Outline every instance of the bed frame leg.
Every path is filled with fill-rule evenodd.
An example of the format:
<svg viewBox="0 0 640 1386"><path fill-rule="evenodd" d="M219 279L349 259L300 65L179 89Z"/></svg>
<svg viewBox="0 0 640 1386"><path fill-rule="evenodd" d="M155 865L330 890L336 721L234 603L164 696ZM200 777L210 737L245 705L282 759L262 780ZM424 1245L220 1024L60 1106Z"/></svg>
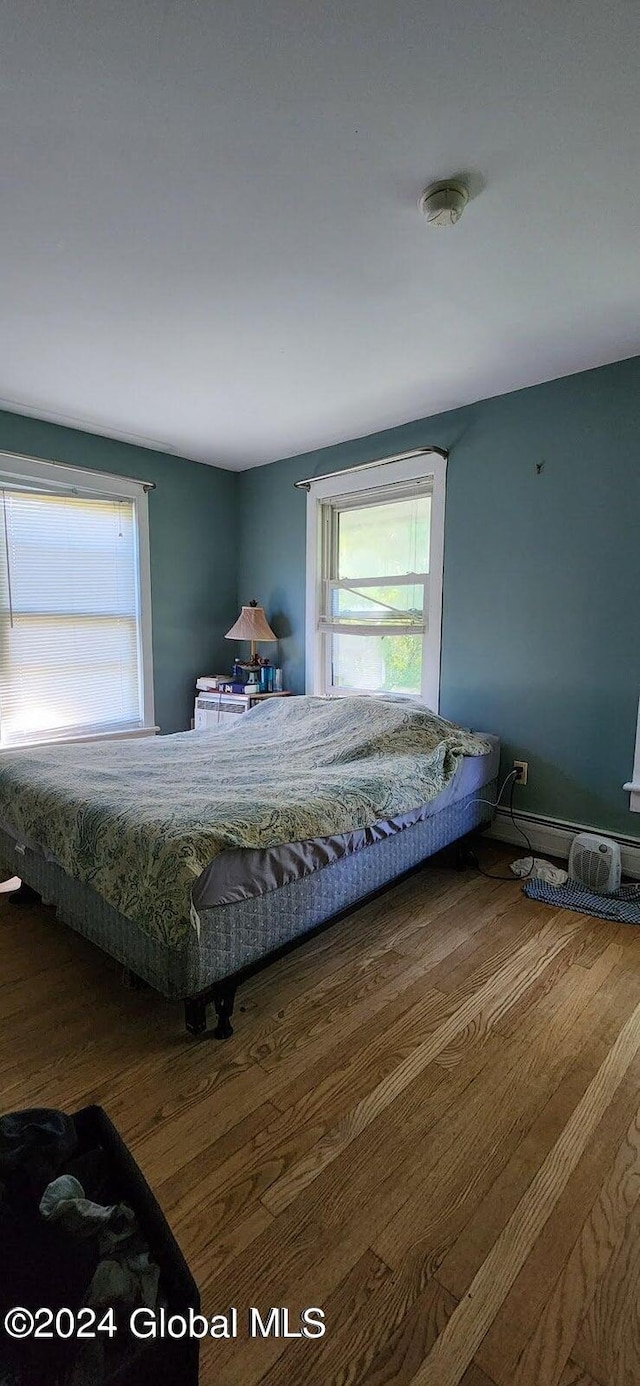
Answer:
<svg viewBox="0 0 640 1386"><path fill-rule="evenodd" d="M188 1033L197 1037L204 1033L207 1027L206 1010L206 1003L198 999L187 999L184 1003L185 1026Z"/></svg>
<svg viewBox="0 0 640 1386"><path fill-rule="evenodd" d="M122 984L126 989L134 991L143 991L148 989L148 983L137 974L130 969L123 966L121 976Z"/></svg>
<svg viewBox="0 0 640 1386"><path fill-rule="evenodd" d="M18 905L25 905L38 903L42 900L40 894L24 882L21 882L20 886L15 890L8 893L7 898L11 904Z"/></svg>
<svg viewBox="0 0 640 1386"><path fill-rule="evenodd" d="M209 996L215 1006L217 1021L213 1034L216 1039L226 1039L232 1036L233 1032L231 1017L233 1013L236 989L236 983L223 982ZM184 1000L185 1027L188 1033L197 1037L201 1036L207 1029L207 999L201 997Z"/></svg>
<svg viewBox="0 0 640 1386"><path fill-rule="evenodd" d="M214 1003L218 1022L214 1032L215 1039L226 1039L232 1036L233 1030L231 1023L231 1017L233 1013L236 989L235 984L223 984L214 995Z"/></svg>
<svg viewBox="0 0 640 1386"><path fill-rule="evenodd" d="M456 840L454 847L454 865L456 870L460 872L464 871L468 865L472 864L471 848L469 835Z"/></svg>

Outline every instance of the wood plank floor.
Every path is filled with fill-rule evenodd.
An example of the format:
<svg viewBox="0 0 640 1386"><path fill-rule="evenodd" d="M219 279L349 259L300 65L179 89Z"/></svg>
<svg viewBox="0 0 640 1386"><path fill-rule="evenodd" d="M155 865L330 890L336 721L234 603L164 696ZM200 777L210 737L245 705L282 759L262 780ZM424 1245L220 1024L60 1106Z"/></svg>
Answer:
<svg viewBox="0 0 640 1386"><path fill-rule="evenodd" d="M239 1309L239 1337L202 1346L202 1386L290 1386L383 1386L639 1386L640 1366L640 930L540 906L524 898L517 882L498 883L436 862L255 978L243 988L232 1041L187 1041L178 1008L147 992L126 992L112 963L58 923L46 907L15 907L0 895L0 1068L3 1111L39 1104L72 1109L95 1100L109 1111L153 1187L200 1284L206 1314ZM248 1338L243 1323L249 1307L288 1306L293 1329L304 1306L324 1308L327 1328L323 1339ZM492 869L504 870L511 854L497 849Z"/></svg>

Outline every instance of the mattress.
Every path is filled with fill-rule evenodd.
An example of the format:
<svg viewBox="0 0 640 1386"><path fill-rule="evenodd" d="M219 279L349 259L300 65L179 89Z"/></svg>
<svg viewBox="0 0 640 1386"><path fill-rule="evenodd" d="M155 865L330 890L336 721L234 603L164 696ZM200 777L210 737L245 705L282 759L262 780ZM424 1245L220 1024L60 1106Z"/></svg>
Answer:
<svg viewBox="0 0 640 1386"><path fill-rule="evenodd" d="M0 761L0 824L18 845L38 849L71 877L89 885L121 914L137 923L150 935L176 945L197 927L200 910L229 897L211 867L220 854L229 853L234 872L244 860L240 891L273 890L284 881L375 842L411 821L455 779L463 757L486 756L488 742L441 718L417 700L355 697L328 699L304 697L268 700L244 715L226 732L179 733L150 740L77 743L25 748ZM289 849L289 844L314 842L302 864L303 848ZM281 844L284 870L278 857L261 857ZM258 867L267 861L267 883Z"/></svg>
<svg viewBox="0 0 640 1386"><path fill-rule="evenodd" d="M491 749L484 755L464 756L453 778L432 800L400 815L345 833L281 844L265 849L235 849L223 852L208 864L193 888L193 905L198 912L254 898L281 888L397 833L480 791L498 777L500 742L497 736L482 732L474 733L490 744Z"/></svg>

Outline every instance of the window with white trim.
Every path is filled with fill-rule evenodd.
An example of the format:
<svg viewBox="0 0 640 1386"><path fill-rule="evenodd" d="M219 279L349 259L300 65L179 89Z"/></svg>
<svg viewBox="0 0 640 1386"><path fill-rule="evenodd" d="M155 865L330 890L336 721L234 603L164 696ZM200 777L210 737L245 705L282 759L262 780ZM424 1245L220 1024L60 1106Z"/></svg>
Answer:
<svg viewBox="0 0 640 1386"><path fill-rule="evenodd" d="M387 693L424 698L437 710L439 698L439 683L445 478L446 460L430 453L419 453L309 482L307 590L307 692L334 696L354 692Z"/></svg>
<svg viewBox="0 0 640 1386"><path fill-rule="evenodd" d="M141 483L5 454L0 457L0 748L97 735L134 733L153 726L147 495Z"/></svg>
<svg viewBox="0 0 640 1386"><path fill-rule="evenodd" d="M632 779L623 786L625 790L629 792L630 796L629 806L631 812L636 812L640 813L640 704L639 702L637 720L634 763Z"/></svg>

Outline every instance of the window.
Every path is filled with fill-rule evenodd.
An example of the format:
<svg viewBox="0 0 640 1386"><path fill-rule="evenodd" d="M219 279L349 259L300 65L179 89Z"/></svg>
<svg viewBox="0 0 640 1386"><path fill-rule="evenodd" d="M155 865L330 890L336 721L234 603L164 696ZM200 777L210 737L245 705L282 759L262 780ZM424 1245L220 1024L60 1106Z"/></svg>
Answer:
<svg viewBox="0 0 640 1386"><path fill-rule="evenodd" d="M625 790L629 792L630 796L629 808L631 812L640 812L640 705L639 703L637 721L633 775L631 781L627 783L623 786Z"/></svg>
<svg viewBox="0 0 640 1386"><path fill-rule="evenodd" d="M307 601L307 691L338 696L350 692L391 692L408 696L423 696L435 710L439 700L439 676L445 471L445 459L430 452L422 452L308 482Z"/></svg>
<svg viewBox="0 0 640 1386"><path fill-rule="evenodd" d="M94 735L133 733L153 728L150 626L150 596L146 491L140 483L6 455L0 457L0 747Z"/></svg>

